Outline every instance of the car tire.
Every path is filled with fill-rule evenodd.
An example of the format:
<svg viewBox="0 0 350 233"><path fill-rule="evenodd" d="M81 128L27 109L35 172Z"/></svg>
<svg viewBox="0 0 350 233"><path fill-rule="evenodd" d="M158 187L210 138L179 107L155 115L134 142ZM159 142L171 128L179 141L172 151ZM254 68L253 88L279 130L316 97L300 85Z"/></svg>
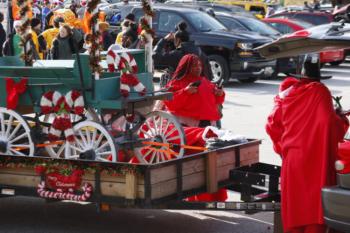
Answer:
<svg viewBox="0 0 350 233"><path fill-rule="evenodd" d="M208 56L210 67L211 65L211 69L213 76L212 82L215 83L220 83L223 78L225 84L228 82L230 77L229 76L230 74L227 62L224 57L223 57L219 55L210 55Z"/></svg>
<svg viewBox="0 0 350 233"><path fill-rule="evenodd" d="M341 64L342 62L343 64L343 60L339 61L336 61L328 63L332 66L337 66Z"/></svg>
<svg viewBox="0 0 350 233"><path fill-rule="evenodd" d="M250 77L246 79L239 79L237 80L241 83L253 83L258 79L255 77Z"/></svg>

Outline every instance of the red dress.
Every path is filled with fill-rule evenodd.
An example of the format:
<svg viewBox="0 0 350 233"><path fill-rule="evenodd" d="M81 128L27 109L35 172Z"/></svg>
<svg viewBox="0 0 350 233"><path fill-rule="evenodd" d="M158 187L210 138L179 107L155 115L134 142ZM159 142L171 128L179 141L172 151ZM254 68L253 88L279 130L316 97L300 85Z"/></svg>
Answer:
<svg viewBox="0 0 350 233"><path fill-rule="evenodd" d="M218 106L224 102L225 95L219 96L214 96L215 85L205 78L203 77L198 77L188 74L180 79L174 79L168 83L167 87L170 87L170 91L173 92L173 99L168 101L164 101L165 105L172 114L179 116L189 117L193 118L197 120L205 120L216 121L221 118ZM189 84L198 81L198 80L202 81L198 88L198 92L193 94L188 93L184 90Z"/></svg>
<svg viewBox="0 0 350 233"><path fill-rule="evenodd" d="M322 83L306 79L298 80L291 78L287 78L281 85L281 91L279 95L275 97L275 108L269 116L266 129L273 142L275 151L282 156L281 184L282 192L282 219L285 231L288 232L304 228L311 225L324 224L321 200L321 188L325 186L334 185L336 182L336 177L334 165L336 159L338 142L342 140L348 126L348 122L341 118L335 113L330 92ZM324 232L320 228L316 227L319 229L312 232Z"/></svg>

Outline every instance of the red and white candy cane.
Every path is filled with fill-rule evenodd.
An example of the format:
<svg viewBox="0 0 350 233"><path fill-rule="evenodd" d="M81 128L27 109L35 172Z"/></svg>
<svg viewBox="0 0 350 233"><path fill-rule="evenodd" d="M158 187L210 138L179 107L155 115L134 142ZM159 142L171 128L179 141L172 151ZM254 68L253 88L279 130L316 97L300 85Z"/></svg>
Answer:
<svg viewBox="0 0 350 233"><path fill-rule="evenodd" d="M62 192L62 190L52 191L47 190L46 187L45 181L41 181L43 182L39 183L37 192L40 197L46 198L63 200L80 201L86 201L91 197L93 188L91 184L87 183L85 183L83 187L82 186L83 194L79 195L73 193L73 189L69 192Z"/></svg>
<svg viewBox="0 0 350 233"><path fill-rule="evenodd" d="M48 91L42 96L40 104L42 113L47 114L54 113L55 117L51 126L48 133L49 140L53 141L58 140L63 132L65 137L68 141L74 141L74 134L70 117L70 113L72 112L78 115L82 114L84 111L84 103L82 95L76 90L69 91L64 97L62 94L56 91Z"/></svg>
<svg viewBox="0 0 350 233"><path fill-rule="evenodd" d="M106 60L108 67L109 72L115 72L117 68L121 72L120 85L120 91L123 97L128 97L130 90L130 86L134 88L140 95L145 95L146 91L145 87L139 80L136 75L138 68L136 61L132 55L128 53L124 52L118 53L119 52L110 48L107 53Z"/></svg>

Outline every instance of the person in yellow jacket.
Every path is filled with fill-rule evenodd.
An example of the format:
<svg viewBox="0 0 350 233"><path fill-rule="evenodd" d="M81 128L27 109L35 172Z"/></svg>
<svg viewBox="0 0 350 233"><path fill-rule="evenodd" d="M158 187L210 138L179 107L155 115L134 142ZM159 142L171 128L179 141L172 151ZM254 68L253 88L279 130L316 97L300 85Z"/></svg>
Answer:
<svg viewBox="0 0 350 233"><path fill-rule="evenodd" d="M36 52L39 56L40 59L43 59L43 55L40 50L38 38L38 34L40 34L41 28L41 23L40 19L36 18L32 18L31 21L31 28L30 32L32 36L32 40L34 44L34 49L35 47Z"/></svg>
<svg viewBox="0 0 350 233"><path fill-rule="evenodd" d="M65 22L63 18L61 17L55 17L53 21L53 28L50 28L41 33L38 38L40 47L42 52L43 51L45 54L49 54L48 53L52 47L52 44L54 40L57 36L59 32L60 23L61 24L63 24Z"/></svg>
<svg viewBox="0 0 350 233"><path fill-rule="evenodd" d="M137 31L137 26L135 22L135 15L131 13L129 13L125 18L123 22L122 23L122 31L118 33L115 44L122 45L122 39L124 32L125 32L130 28L132 27L136 29Z"/></svg>

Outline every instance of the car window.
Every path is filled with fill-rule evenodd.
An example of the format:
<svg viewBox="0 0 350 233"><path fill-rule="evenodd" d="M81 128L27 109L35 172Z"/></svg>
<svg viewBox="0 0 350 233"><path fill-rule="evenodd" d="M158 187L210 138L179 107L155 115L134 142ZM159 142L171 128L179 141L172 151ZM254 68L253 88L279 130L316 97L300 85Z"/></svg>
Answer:
<svg viewBox="0 0 350 233"><path fill-rule="evenodd" d="M309 22L315 25L327 24L331 22L330 21L329 19L326 15L322 15L306 14L297 14L296 13L295 18L308 22Z"/></svg>
<svg viewBox="0 0 350 233"><path fill-rule="evenodd" d="M214 31L218 31L227 30L227 28L221 23L216 19L212 17L205 13L201 12L195 12L197 13L190 12L192 13L186 13L186 16L193 26L199 31L203 32Z"/></svg>
<svg viewBox="0 0 350 233"><path fill-rule="evenodd" d="M266 14L265 9L264 7L255 6L251 6L249 10L251 12L254 14L260 14L264 15Z"/></svg>
<svg viewBox="0 0 350 233"><path fill-rule="evenodd" d="M278 36L279 34L279 32L278 31L267 24L257 19L251 18L247 18L239 17L239 22L250 30L258 33L262 35L266 35L269 36L273 35L274 36Z"/></svg>
<svg viewBox="0 0 350 233"><path fill-rule="evenodd" d="M237 21L231 18L227 18L222 16L217 16L216 18L228 28L228 29L233 30L247 30L247 28L245 27Z"/></svg>
<svg viewBox="0 0 350 233"><path fill-rule="evenodd" d="M279 23L274 22L272 23L267 23L279 31L280 33L285 34L292 33L293 31L293 29L287 25Z"/></svg>
<svg viewBox="0 0 350 233"><path fill-rule="evenodd" d="M136 23L137 22L139 22L139 20L143 15L144 17L144 13L143 10L138 8L139 9L135 9L133 13L135 16Z"/></svg>
<svg viewBox="0 0 350 233"><path fill-rule="evenodd" d="M183 17L182 17L178 14L173 12L163 11L159 13L159 18L158 31L163 32L171 32L175 30L175 27L179 22L184 21Z"/></svg>

